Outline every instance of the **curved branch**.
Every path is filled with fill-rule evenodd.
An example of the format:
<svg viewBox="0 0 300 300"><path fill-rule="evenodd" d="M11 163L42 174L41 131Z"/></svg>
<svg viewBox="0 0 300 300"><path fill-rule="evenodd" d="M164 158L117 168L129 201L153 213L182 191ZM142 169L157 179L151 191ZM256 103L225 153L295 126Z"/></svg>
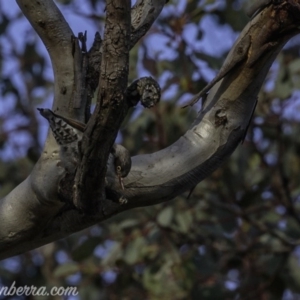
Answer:
<svg viewBox="0 0 300 300"><path fill-rule="evenodd" d="M138 0L132 8L131 13L131 22L132 30L131 35L130 48L132 48L137 42L149 29L160 14L167 0Z"/></svg>
<svg viewBox="0 0 300 300"><path fill-rule="evenodd" d="M72 50L71 37L73 36L73 32L57 7L52 0L17 0L18 5L37 33L43 42L50 56L54 73L54 100L53 107L57 111L63 112L70 117L74 117L71 104L72 102L72 95L74 87L74 60L72 56Z"/></svg>
<svg viewBox="0 0 300 300"><path fill-rule="evenodd" d="M284 1L279 4L275 4L265 8L246 26L228 55L223 65L223 79L214 85L207 97L204 108L198 115L194 123L184 136L167 148L155 153L147 155L140 155L132 158L132 170L124 181L126 189L124 194L128 200L128 207L133 207L158 203L170 199L191 188L215 170L234 150L243 139L256 103L258 93L269 69L278 53L289 39L300 32L299 26L300 22L300 5L292 1ZM241 52L244 47L248 48L243 57L236 59L236 53ZM116 180L111 184L117 189Z"/></svg>
<svg viewBox="0 0 300 300"><path fill-rule="evenodd" d="M27 180L1 201L0 218L5 221L6 226L0 228L0 258L14 255L34 248L63 237L99 222L129 208L153 204L168 200L190 188L207 176L214 170L232 153L244 136L256 101L258 92L273 61L288 39L300 31L300 5L292 0L286 0L263 8L249 23L244 29L224 63L225 71L219 82L212 87L206 101L203 109L185 135L172 145L167 148L152 154L133 157L132 169L129 175L125 180L125 195L128 200L128 204L120 205L104 199L102 204L105 209L102 216L92 217L84 216L74 209L65 208L59 215L53 215L56 209L48 211L44 208L56 205L57 209L63 205L57 198L55 194L50 194L48 189L34 201L30 200L30 206L26 212L25 232L27 239L22 238L22 233L16 219L24 217L19 213L15 216L11 212L15 203L18 207L20 202L24 202L31 197L35 197ZM51 169L57 169L55 149L47 149L54 159L44 160L44 176L39 176L32 187L49 183L55 185L59 179L58 175L51 179ZM118 184L113 172L109 170L107 177L108 185L118 190ZM243 46L247 44L247 51L237 62L233 56ZM37 221L39 209L46 221L42 227ZM30 177L34 177L34 172L39 172L37 165ZM34 227L36 236L30 231L30 227ZM42 204L39 199L45 199Z"/></svg>

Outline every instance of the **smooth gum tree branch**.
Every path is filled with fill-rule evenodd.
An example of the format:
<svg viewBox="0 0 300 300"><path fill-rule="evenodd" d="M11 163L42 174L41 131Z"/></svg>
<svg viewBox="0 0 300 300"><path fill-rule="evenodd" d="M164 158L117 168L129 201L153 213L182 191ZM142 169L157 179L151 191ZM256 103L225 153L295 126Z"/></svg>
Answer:
<svg viewBox="0 0 300 300"><path fill-rule="evenodd" d="M52 0L16 0L23 13L39 36L44 44L50 56L54 74L54 99L53 108L58 112L63 112L66 116L75 117L72 107L72 98L74 87L74 66L75 68L74 61L72 54L72 47L71 38L74 34L62 14Z"/></svg>
<svg viewBox="0 0 300 300"><path fill-rule="evenodd" d="M57 167L58 155L56 150L49 147L45 150L49 154L42 164L37 164L29 178L16 188L8 195L0 201L0 217L3 221L0 230L0 255L1 259L27 251L63 237L104 220L119 212L135 207L150 205L169 200L189 189L213 172L230 155L243 139L256 103L258 93L269 69L278 53L289 39L300 32L300 6L299 1L287 0L273 3L262 8L244 28L225 61L221 73L209 91L203 108L187 132L177 141L165 149L152 154L140 155L132 158L133 162L131 171L124 181L125 187L124 195L128 200L127 204L120 205L105 199L100 200L103 214L92 216L85 215L73 208L61 209L64 205L55 193L55 186L64 172ZM110 118L115 114L108 112L106 116L99 119L95 116L96 128L91 122L90 128L91 132L86 133L86 138L93 136L92 127L99 132L105 132L106 128L103 124L109 124ZM116 191L120 190L114 174L109 169L106 175L107 184ZM102 94L100 100L108 106L104 109L109 111L112 98ZM102 152L107 154L109 144L114 142L112 136ZM105 159L100 157L101 165ZM103 175L103 168L99 174ZM237 60L236 54L240 54Z"/></svg>

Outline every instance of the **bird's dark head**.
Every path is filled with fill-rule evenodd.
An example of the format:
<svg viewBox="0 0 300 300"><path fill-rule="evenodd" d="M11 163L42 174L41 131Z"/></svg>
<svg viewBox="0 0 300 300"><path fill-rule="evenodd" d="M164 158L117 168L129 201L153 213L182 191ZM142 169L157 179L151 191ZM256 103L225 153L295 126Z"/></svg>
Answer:
<svg viewBox="0 0 300 300"><path fill-rule="evenodd" d="M50 117L53 117L54 113L49 109L37 108L37 109L40 113L42 116L48 120L49 120Z"/></svg>
<svg viewBox="0 0 300 300"><path fill-rule="evenodd" d="M114 162L115 172L122 177L126 177L130 171L131 167L131 160L130 156L128 157L122 157L124 158L119 157L115 158Z"/></svg>

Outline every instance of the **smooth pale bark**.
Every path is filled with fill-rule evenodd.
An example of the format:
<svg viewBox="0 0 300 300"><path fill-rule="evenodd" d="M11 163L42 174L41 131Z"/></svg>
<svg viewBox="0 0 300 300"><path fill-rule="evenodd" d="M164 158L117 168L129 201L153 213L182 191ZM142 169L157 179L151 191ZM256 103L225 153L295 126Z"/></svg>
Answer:
<svg viewBox="0 0 300 300"><path fill-rule="evenodd" d="M204 107L184 136L167 148L152 154L140 155L132 158L133 162L131 171L124 181L126 188L123 193L128 200L128 204L122 205L114 203L107 199L102 202L103 212L93 216L85 216L74 209L66 208L62 211L64 204L57 195L57 186L64 173L59 164L58 149L50 134L41 158L36 165L31 175L8 195L0 201L0 216L2 223L0 230L0 255L1 259L27 251L63 237L104 220L119 212L135 207L155 204L171 199L189 189L209 175L230 155L239 144L243 138L257 100L257 96L269 69L277 54L291 37L299 33L300 19L300 2L290 0L267 6L260 11L246 26L225 61L221 72L220 81L213 85L206 100ZM120 190L113 170L109 169L107 175L108 186ZM21 4L33 5L38 1L26 0L17 0ZM49 53L57 51L54 43L47 46ZM55 39L64 40L64 34L68 34L68 29L65 33L61 32ZM47 33L38 33L45 36L43 40L46 45ZM55 105L62 105L57 95ZM29 19L29 15L22 7L23 12ZM37 24L31 20L35 30ZM54 71L60 73L59 69L54 67ZM61 28L67 28L65 23ZM73 81L71 77L65 80ZM58 83L55 83L56 92ZM54 56L50 55L53 62ZM67 108L63 108L67 113Z"/></svg>

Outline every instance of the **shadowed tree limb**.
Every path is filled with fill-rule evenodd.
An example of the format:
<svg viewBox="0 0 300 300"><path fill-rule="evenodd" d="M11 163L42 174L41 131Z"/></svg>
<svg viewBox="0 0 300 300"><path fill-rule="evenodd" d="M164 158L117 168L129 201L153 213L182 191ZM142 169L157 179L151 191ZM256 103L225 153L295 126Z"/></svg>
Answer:
<svg viewBox="0 0 300 300"><path fill-rule="evenodd" d="M75 184L74 203L76 207L85 211L96 212L101 204L101 200L105 199L105 182L106 166L109 153L117 135L118 130L127 112L128 107L126 103L126 91L128 79L129 61L130 25L130 0L114 0L107 2L106 11L106 21L102 53L103 57L101 67L99 87L99 93L97 97L97 104L94 112L87 125L82 141L82 159L76 173Z"/></svg>

